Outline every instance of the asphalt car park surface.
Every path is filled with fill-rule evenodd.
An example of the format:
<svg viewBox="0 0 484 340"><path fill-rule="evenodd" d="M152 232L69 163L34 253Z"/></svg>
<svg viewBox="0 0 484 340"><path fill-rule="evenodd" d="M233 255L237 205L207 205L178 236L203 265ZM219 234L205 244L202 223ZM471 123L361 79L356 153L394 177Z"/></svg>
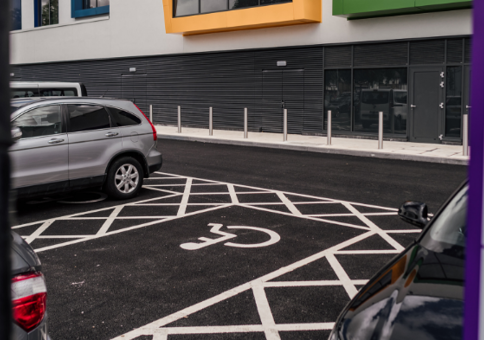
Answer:
<svg viewBox="0 0 484 340"><path fill-rule="evenodd" d="M145 183L139 196L129 201L104 201L85 205L43 201L20 203L15 231L24 236L37 251L42 262L48 285L49 334L54 338L101 339L318 339L327 337L339 312L360 287L382 266L416 237L419 230L399 220L395 210L405 199L418 199L428 202L432 213L466 176L466 167L410 162L404 162L219 145L161 140L158 147L164 154L164 167Z"/></svg>

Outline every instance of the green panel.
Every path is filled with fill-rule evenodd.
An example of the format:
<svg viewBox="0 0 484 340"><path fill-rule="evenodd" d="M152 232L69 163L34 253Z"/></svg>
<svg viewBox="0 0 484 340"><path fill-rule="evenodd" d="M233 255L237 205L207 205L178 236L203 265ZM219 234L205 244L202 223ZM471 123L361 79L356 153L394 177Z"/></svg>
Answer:
<svg viewBox="0 0 484 340"><path fill-rule="evenodd" d="M472 1L468 0L382 0L333 0L333 15L346 17L349 19L358 19L374 17L397 15L421 13L426 12L472 8Z"/></svg>
<svg viewBox="0 0 484 340"><path fill-rule="evenodd" d="M344 0L344 13L353 13L372 12L390 10L395 10L414 7L414 0L390 0L392 1L384 0Z"/></svg>

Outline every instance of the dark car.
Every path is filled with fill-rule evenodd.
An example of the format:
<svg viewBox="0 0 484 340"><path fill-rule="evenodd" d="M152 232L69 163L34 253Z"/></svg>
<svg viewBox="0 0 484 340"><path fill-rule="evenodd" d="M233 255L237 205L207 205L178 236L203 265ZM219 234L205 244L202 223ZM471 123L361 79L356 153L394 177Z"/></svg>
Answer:
<svg viewBox="0 0 484 340"><path fill-rule="evenodd" d="M12 231L12 247L11 251L12 271L11 287L12 301L13 332L12 339L19 340L45 340L50 339L47 332L47 321L46 308L47 292L45 279L41 271L41 264L39 259L31 247L17 234Z"/></svg>
<svg viewBox="0 0 484 340"><path fill-rule="evenodd" d="M466 182L448 200L430 222L427 222L427 208L424 203L414 202L405 202L399 210L400 217L407 221L424 229L419 238L410 245L371 279L348 304L340 315L329 338L331 340L360 340L457 339L462 339L464 270L464 263L468 186Z"/></svg>

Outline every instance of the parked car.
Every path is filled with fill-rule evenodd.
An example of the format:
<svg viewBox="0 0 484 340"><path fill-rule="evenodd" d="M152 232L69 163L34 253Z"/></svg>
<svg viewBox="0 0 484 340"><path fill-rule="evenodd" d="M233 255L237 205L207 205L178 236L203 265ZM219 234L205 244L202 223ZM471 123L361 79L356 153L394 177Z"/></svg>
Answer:
<svg viewBox="0 0 484 340"><path fill-rule="evenodd" d="M430 222L428 222L426 204L418 202L405 202L398 212L402 219L424 229L418 239L410 245L372 278L347 305L340 315L329 338L331 340L372 339L376 340L425 339L462 339L464 267L468 186L465 182L443 206Z"/></svg>
<svg viewBox="0 0 484 340"><path fill-rule="evenodd" d="M145 178L162 167L162 154L156 150L157 138L156 129L139 108L130 101L117 99L76 97L56 98L32 98L12 99L11 104L12 137L17 141L9 150L12 163L12 184L19 198L65 192L94 187L102 188L114 199L126 199L134 197L140 189Z"/></svg>
<svg viewBox="0 0 484 340"><path fill-rule="evenodd" d="M87 91L83 83L69 82L56 82L34 81L12 81L10 84L12 98L46 97L51 96L87 96Z"/></svg>
<svg viewBox="0 0 484 340"><path fill-rule="evenodd" d="M46 311L47 295L46 283L43 275L40 261L38 257L31 247L15 232L11 232L12 238L11 260L12 264L11 270L12 274L11 284L12 304L13 332L12 339L25 340L45 340L50 339L47 332L47 315Z"/></svg>

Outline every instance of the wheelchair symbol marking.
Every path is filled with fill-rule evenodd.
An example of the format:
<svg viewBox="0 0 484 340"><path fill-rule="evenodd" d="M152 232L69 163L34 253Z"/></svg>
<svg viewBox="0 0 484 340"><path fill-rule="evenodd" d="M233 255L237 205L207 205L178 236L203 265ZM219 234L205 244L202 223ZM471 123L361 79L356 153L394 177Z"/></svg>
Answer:
<svg viewBox="0 0 484 340"><path fill-rule="evenodd" d="M212 227L210 232L221 236L221 237L214 239L204 237L200 237L199 240L203 242L199 243L191 242L181 244L180 247L186 250L196 250L215 244L227 241L228 240L237 237L237 235L219 230L223 227L223 224L211 223L207 225ZM228 242L224 244L225 246L241 248L257 248L269 246L274 244L280 241L280 236L274 231L262 228L245 226L227 226L227 229L243 229L259 231L267 234L271 237L269 240L261 243L253 244L243 244Z"/></svg>

